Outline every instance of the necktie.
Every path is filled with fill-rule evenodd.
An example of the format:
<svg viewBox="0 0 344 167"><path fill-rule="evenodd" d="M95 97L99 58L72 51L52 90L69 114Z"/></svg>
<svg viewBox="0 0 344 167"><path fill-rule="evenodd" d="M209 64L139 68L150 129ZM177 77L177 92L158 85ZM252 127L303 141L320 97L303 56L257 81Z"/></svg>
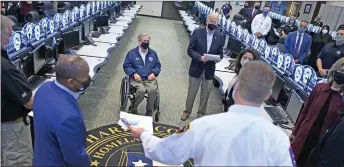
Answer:
<svg viewBox="0 0 344 167"><path fill-rule="evenodd" d="M294 56L293 54L294 58L298 55L300 43L301 43L302 35L300 35L302 34L298 35L298 39L294 49Z"/></svg>

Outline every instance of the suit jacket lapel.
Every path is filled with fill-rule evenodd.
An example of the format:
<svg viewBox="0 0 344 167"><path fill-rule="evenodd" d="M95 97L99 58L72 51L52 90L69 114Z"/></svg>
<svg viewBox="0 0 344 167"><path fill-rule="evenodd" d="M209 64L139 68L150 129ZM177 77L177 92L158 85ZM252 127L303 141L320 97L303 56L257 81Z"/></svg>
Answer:
<svg viewBox="0 0 344 167"><path fill-rule="evenodd" d="M203 43L203 46L206 46L202 48L204 48L204 53L207 53L207 32L206 27L205 27L202 34L203 36L202 37L203 41L202 39Z"/></svg>
<svg viewBox="0 0 344 167"><path fill-rule="evenodd" d="M214 31L211 45L210 44L209 54L213 49L214 45L216 41L217 35L216 31Z"/></svg>

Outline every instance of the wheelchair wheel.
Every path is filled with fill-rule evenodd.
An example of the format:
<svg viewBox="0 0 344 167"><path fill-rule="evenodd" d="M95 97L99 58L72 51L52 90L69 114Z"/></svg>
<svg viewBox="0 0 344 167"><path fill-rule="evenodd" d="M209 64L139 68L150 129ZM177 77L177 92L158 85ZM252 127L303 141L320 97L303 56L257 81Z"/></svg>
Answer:
<svg viewBox="0 0 344 167"><path fill-rule="evenodd" d="M160 104L160 98L158 95L156 101L154 105L154 109L155 111L153 115L154 116L153 120L154 118L154 122L159 122L160 110L159 106Z"/></svg>
<svg viewBox="0 0 344 167"><path fill-rule="evenodd" d="M126 78L123 78L121 82L121 86L120 95L121 99L120 100L120 111L125 111L127 107L128 101L128 96L129 92L128 85Z"/></svg>

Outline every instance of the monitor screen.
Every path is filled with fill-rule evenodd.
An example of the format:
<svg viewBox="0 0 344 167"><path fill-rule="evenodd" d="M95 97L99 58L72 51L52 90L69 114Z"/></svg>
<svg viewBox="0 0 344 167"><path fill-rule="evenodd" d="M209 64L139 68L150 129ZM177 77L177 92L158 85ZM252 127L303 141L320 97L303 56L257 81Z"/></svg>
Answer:
<svg viewBox="0 0 344 167"><path fill-rule="evenodd" d="M105 15L100 15L102 16L97 16L96 19L96 27L104 27L109 25L109 17Z"/></svg>
<svg viewBox="0 0 344 167"><path fill-rule="evenodd" d="M238 40L233 37L229 36L225 37L228 38L227 49L228 49L232 52L236 54L239 54L244 48L242 47L244 47L241 42L241 41Z"/></svg>
<svg viewBox="0 0 344 167"><path fill-rule="evenodd" d="M284 79L283 80L280 76L276 75L276 79L272 88L272 92L271 96L274 100L278 101L278 98L283 86L284 82L285 82Z"/></svg>
<svg viewBox="0 0 344 167"><path fill-rule="evenodd" d="M20 63L20 59L16 59L18 60L13 61L13 63L17 69L19 69L21 64Z"/></svg>
<svg viewBox="0 0 344 167"><path fill-rule="evenodd" d="M62 35L64 45L62 46L64 46L64 50L67 50L79 45L79 30L72 30L74 31L64 32Z"/></svg>
<svg viewBox="0 0 344 167"><path fill-rule="evenodd" d="M93 31L94 29L94 19L92 18L91 17L89 25L90 29L90 31Z"/></svg>
<svg viewBox="0 0 344 167"><path fill-rule="evenodd" d="M27 79L29 79L33 74L34 76L34 72L33 57L28 55L30 54L28 53L24 53L27 55L25 56L21 56L24 57L20 64L21 66L21 68Z"/></svg>
<svg viewBox="0 0 344 167"><path fill-rule="evenodd" d="M36 49L33 53L33 58L34 68L34 72L36 75L39 71L46 63L45 47L41 46L41 47Z"/></svg>
<svg viewBox="0 0 344 167"><path fill-rule="evenodd" d="M91 33L90 28L90 19L86 21L85 21L83 25L84 31L83 37L84 36L85 38L88 34L89 36L90 31Z"/></svg>
<svg viewBox="0 0 344 167"><path fill-rule="evenodd" d="M292 90L288 103L286 108L286 112L289 116L294 124L296 123L297 119L302 108L305 102L302 99L296 92L297 91Z"/></svg>

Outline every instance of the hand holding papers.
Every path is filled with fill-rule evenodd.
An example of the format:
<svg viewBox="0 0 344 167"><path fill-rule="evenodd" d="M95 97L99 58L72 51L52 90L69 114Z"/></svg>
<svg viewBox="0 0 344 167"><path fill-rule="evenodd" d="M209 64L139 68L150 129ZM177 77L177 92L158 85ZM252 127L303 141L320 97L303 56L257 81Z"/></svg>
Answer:
<svg viewBox="0 0 344 167"><path fill-rule="evenodd" d="M220 55L206 54L203 55L206 57L207 61L221 61L221 59Z"/></svg>
<svg viewBox="0 0 344 167"><path fill-rule="evenodd" d="M152 123L153 121L152 117L136 115L127 113L125 112L120 112L120 119L118 123L124 130L129 130L128 126L126 125L128 124L133 127L138 128L142 128L146 131L147 131L151 134L153 134L153 127Z"/></svg>

